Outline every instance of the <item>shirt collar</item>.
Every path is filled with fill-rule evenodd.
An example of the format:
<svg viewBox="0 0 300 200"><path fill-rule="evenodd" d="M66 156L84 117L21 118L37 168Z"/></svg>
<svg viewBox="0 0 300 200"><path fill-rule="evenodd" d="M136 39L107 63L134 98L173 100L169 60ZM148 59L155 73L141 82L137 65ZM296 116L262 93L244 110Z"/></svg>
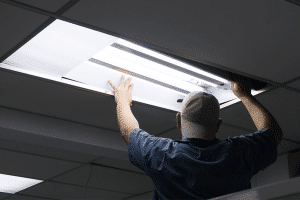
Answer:
<svg viewBox="0 0 300 200"><path fill-rule="evenodd" d="M180 141L195 143L196 144L214 144L219 142L221 141L217 138L216 138L212 140L206 140L198 138L185 138Z"/></svg>

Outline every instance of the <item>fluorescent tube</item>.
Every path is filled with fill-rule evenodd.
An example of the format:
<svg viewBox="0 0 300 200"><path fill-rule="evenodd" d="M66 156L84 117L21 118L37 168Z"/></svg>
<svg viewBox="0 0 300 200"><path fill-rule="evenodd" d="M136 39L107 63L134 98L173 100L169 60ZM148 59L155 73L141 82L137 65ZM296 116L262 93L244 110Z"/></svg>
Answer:
<svg viewBox="0 0 300 200"><path fill-rule="evenodd" d="M152 71L151 75L155 76L156 74L165 75L168 77L171 77L175 80L171 83L172 82L168 83L175 86L177 81L181 81L181 82L180 84L184 87L182 82L185 81L185 89L188 90L187 87L190 87L191 91L197 89L192 87L191 88L191 84L187 84L188 81L194 79L199 81L211 86L216 87L217 87L217 85L203 79L200 79L190 75L171 68L167 67L163 65L141 57L125 51L120 50L110 46L106 48L96 55L92 57L94 58L102 61L107 60L105 61L111 64L112 64L117 60L126 62L126 64L122 64L122 62L117 63L119 67L120 65L121 67L135 72L136 71L150 70ZM132 67L131 68L131 63L133 63ZM165 80L163 79L156 79L159 80Z"/></svg>
<svg viewBox="0 0 300 200"><path fill-rule="evenodd" d="M144 59L138 58L138 57L119 50L116 50L111 47L107 47L108 51L101 52L92 58L96 58L96 59L110 64L116 66L152 79L161 81L170 85L189 91L189 92L198 90L201 89L197 86L181 80L177 78L174 78L174 76L171 76L166 73L162 73L157 70L156 71L154 67L159 68L157 67L164 68L161 66L147 67L150 65L155 65L155 63L153 63ZM182 74L183 77L184 75L183 73L177 72L178 74ZM111 54L107 54L106 52L110 53ZM119 51L117 52L114 51Z"/></svg>
<svg viewBox="0 0 300 200"><path fill-rule="evenodd" d="M128 47L142 52L149 55L160 59L173 64L197 73L225 83L231 83L227 80L222 78L204 71L180 61L178 61L174 59L164 55L140 46L122 39L120 39L115 42L117 43Z"/></svg>

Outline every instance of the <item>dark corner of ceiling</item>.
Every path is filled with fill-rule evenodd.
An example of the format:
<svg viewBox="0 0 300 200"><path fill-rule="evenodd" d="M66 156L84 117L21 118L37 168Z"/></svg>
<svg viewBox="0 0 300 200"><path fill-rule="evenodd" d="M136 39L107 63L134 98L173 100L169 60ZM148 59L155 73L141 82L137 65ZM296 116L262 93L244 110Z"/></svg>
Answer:
<svg viewBox="0 0 300 200"><path fill-rule="evenodd" d="M300 6L300 0L284 0L298 6Z"/></svg>

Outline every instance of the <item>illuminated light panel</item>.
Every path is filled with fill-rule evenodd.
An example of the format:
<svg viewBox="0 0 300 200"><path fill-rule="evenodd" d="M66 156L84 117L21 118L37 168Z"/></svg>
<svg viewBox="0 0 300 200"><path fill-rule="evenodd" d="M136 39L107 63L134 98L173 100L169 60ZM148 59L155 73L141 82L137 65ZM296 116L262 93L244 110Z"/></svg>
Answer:
<svg viewBox="0 0 300 200"><path fill-rule="evenodd" d="M28 178L21 177L3 174L0 174L0 192L5 193L15 194L16 193L33 186L42 182L43 182L43 180L39 180Z"/></svg>
<svg viewBox="0 0 300 200"><path fill-rule="evenodd" d="M117 37L59 20L56 20L0 64L0 67L3 68L64 83L103 94L114 95L114 91L107 81L110 80L119 87L121 75L125 75L126 80L129 76L134 87L132 91L132 100L176 111L181 111L182 104L176 101L183 98L192 91L200 91L212 94L217 98L220 103L224 103L221 108L232 104L235 100L239 101L230 89L230 82L227 80L204 71L200 69L162 54ZM252 91L253 96L266 90Z"/></svg>
<svg viewBox="0 0 300 200"><path fill-rule="evenodd" d="M108 63L115 66L119 66L126 70L133 72L152 79L161 81L167 84L186 90L190 92L192 91L199 90L199 87L182 80L175 77L174 76L175 72L174 74L168 73L163 73L159 71L160 70L155 70L155 66L157 69L160 68L164 68L160 66L155 65L159 65L145 59L137 58L138 57L119 50L115 50L114 48L110 47L104 50L109 50L113 52L110 52L104 51L100 53L93 57L100 61ZM177 72L179 74L184 75L183 73ZM147 67L151 65L154 65L151 67ZM119 51L117 52L114 51Z"/></svg>
<svg viewBox="0 0 300 200"><path fill-rule="evenodd" d="M219 81L229 84L231 83L227 80L199 69L185 63L156 52L140 46L122 39L118 39L115 43L126 46L127 47L141 52L156 58L172 64L188 70ZM161 67L152 67L156 69L156 70L163 71L168 74L179 73L181 74L175 77L180 78L180 76L186 76L186 74L182 73L177 70L171 70L171 72L168 68L159 66ZM103 51L108 52L113 52L109 49L107 48ZM147 67L151 68L151 65L147 65ZM216 87L216 85L215 84L211 84L211 85ZM199 80L206 81L202 79L201 79ZM192 78L196 78L194 77L189 77ZM210 84L209 82L206 83ZM144 58L143 61L145 60ZM153 61L152 64L153 66Z"/></svg>

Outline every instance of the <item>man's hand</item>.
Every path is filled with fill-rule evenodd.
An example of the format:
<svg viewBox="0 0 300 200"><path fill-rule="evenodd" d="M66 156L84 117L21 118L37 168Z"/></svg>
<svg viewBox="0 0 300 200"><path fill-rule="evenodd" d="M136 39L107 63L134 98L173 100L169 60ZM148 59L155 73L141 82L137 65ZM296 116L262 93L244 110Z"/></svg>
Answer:
<svg viewBox="0 0 300 200"><path fill-rule="evenodd" d="M245 81L237 82L230 81L230 84L232 92L239 98L243 97L244 96L251 96L251 88L250 83Z"/></svg>
<svg viewBox="0 0 300 200"><path fill-rule="evenodd" d="M115 102L118 104L124 104L132 106L132 90L134 85L132 84L129 86L131 78L130 79L129 77L124 85L124 75L122 75L120 84L120 88L117 88L109 79L108 81L111 86L115 91Z"/></svg>

